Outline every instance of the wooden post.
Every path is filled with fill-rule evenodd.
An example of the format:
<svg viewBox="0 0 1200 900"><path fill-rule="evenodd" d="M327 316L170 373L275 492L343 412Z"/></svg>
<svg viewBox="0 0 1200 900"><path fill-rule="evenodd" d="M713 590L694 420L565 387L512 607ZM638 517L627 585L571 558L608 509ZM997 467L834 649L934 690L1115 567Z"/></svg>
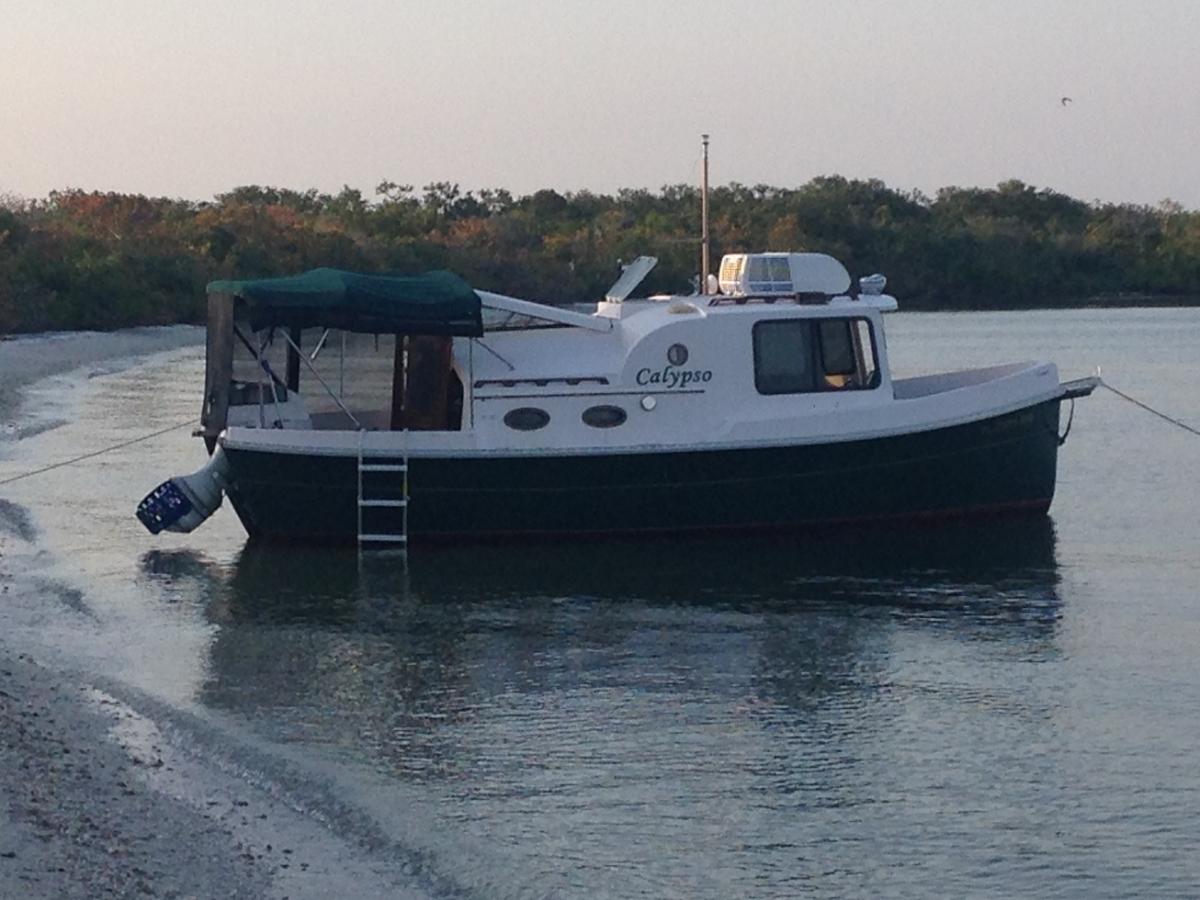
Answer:
<svg viewBox="0 0 1200 900"><path fill-rule="evenodd" d="M217 435L226 427L233 367L234 298L227 294L215 294L208 297L208 324L206 336L206 364L205 393L201 414L201 423L206 444L210 453L215 449Z"/></svg>

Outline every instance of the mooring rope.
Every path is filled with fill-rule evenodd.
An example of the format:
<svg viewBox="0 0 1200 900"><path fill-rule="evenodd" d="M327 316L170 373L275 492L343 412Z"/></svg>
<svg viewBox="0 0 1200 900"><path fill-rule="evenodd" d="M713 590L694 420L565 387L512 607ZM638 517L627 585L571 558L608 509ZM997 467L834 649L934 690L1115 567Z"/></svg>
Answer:
<svg viewBox="0 0 1200 900"><path fill-rule="evenodd" d="M1160 411L1112 386L1102 379L1098 381L1099 385L1148 412L1194 435L1200 436L1200 430L1193 427Z"/></svg>
<svg viewBox="0 0 1200 900"><path fill-rule="evenodd" d="M0 487L29 477L67 466L154 438L188 425L195 423L195 416L156 431L69 459L48 465L1 480Z"/></svg>

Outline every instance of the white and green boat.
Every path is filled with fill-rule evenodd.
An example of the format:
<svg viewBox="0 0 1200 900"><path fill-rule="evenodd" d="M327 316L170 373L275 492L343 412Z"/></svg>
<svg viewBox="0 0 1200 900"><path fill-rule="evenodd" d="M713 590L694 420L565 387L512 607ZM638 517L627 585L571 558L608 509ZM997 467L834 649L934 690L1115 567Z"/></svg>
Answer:
<svg viewBox="0 0 1200 900"><path fill-rule="evenodd" d="M878 275L853 283L842 264L821 253L762 253L724 256L719 275L697 294L628 299L655 261L639 258L593 310L581 311L474 290L450 272L403 278L318 270L290 278L210 284L206 383L200 432L212 456L201 472L167 481L143 501L138 514L151 530L191 531L227 496L251 537L279 541L376 544L487 539L800 529L869 522L1046 513L1054 495L1062 402L1092 393L1094 378L1063 383L1053 362L1034 361L910 378L891 377L883 316L898 307Z"/></svg>

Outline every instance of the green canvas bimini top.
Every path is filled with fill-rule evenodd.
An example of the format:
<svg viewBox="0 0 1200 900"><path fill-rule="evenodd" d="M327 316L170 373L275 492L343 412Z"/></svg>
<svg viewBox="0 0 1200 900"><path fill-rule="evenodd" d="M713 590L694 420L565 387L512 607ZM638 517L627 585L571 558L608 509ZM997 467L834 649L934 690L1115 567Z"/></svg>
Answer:
<svg viewBox="0 0 1200 900"><path fill-rule="evenodd" d="M397 333L460 336L481 336L483 332L480 298L462 278L448 271L433 271L413 276L368 275L320 267L298 275L276 278L212 281L207 287L207 294L229 294L242 299L248 308L251 327L256 331L274 325L292 327L327 327L365 333Z"/></svg>

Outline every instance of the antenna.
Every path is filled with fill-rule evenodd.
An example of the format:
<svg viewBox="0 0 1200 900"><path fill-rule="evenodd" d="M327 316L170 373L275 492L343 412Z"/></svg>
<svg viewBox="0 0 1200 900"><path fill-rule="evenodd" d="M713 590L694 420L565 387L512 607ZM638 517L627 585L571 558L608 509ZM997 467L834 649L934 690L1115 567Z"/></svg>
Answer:
<svg viewBox="0 0 1200 900"><path fill-rule="evenodd" d="M707 284L710 272L709 219L708 203L709 185L708 158L709 134L706 133L702 135L703 157L701 204L702 231L701 238L701 261L700 294L707 294L708 290Z"/></svg>

